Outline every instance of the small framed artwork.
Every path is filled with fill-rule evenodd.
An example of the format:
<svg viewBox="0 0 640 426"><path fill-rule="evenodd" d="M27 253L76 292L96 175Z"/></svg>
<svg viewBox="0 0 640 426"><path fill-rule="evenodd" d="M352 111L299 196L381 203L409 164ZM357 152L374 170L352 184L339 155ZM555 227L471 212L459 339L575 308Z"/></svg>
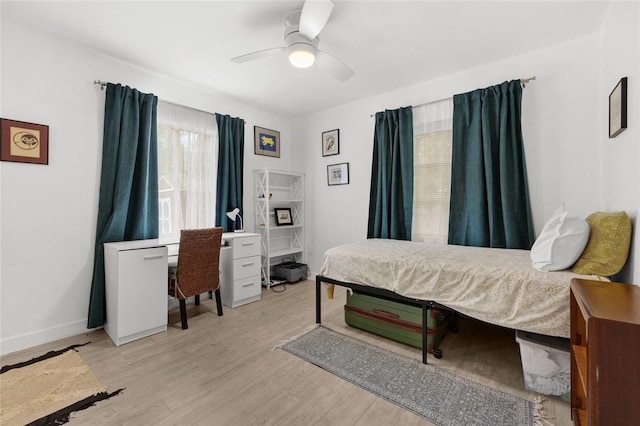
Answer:
<svg viewBox="0 0 640 426"><path fill-rule="evenodd" d="M276 224L278 226L289 225L293 225L293 222L290 208L276 208L274 209Z"/></svg>
<svg viewBox="0 0 640 426"><path fill-rule="evenodd" d="M323 157L326 156L336 155L339 154L339 129L328 131L322 133L322 153Z"/></svg>
<svg viewBox="0 0 640 426"><path fill-rule="evenodd" d="M256 126L254 126L254 153L258 155L262 155L280 158L280 132Z"/></svg>
<svg viewBox="0 0 640 426"><path fill-rule="evenodd" d="M48 135L49 126L6 119L0 119L1 123L0 141L1 143L1 151L0 160L7 161L41 164L48 164L48 148L49 144Z"/></svg>
<svg viewBox="0 0 640 426"><path fill-rule="evenodd" d="M349 163L340 163L340 164L327 165L327 172L328 186L349 184Z"/></svg>
<svg viewBox="0 0 640 426"><path fill-rule="evenodd" d="M615 137L627 128L627 77L623 77L617 84L609 96L609 138L613 138Z"/></svg>

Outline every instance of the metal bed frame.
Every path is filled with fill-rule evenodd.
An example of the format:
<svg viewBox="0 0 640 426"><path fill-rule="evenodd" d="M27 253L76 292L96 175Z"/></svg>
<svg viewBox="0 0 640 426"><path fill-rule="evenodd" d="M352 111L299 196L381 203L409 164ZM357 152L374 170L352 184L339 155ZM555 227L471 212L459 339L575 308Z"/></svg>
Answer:
<svg viewBox="0 0 640 426"><path fill-rule="evenodd" d="M452 332L456 332L456 320L457 312L450 308L432 301L409 298L385 289L358 284L339 281L320 275L316 275L316 323L321 325L321 299L322 293L321 282L349 288L360 293L383 298L388 300L397 301L422 308L422 363L427 364L428 343L427 342L427 317L429 308L451 311L454 315L453 316L451 328ZM434 349L434 356L439 359L442 355L440 350L440 356Z"/></svg>

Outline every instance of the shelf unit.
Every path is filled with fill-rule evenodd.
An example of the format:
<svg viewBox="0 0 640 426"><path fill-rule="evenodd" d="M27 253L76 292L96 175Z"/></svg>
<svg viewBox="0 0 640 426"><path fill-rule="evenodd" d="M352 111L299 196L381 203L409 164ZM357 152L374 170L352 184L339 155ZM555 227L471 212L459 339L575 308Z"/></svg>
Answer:
<svg viewBox="0 0 640 426"><path fill-rule="evenodd" d="M634 285L577 279L573 279L570 286L571 350L571 400L572 418L575 425L626 425L635 424L640 418L640 404L635 400L640 393L640 287Z"/></svg>
<svg viewBox="0 0 640 426"><path fill-rule="evenodd" d="M255 232L261 235L261 264L262 284L267 287L275 284L272 280L272 267L284 261L290 261L304 263L305 232L304 215L304 174L292 172L267 169L259 169L254 171L255 188ZM274 208L290 208L293 225L276 226Z"/></svg>

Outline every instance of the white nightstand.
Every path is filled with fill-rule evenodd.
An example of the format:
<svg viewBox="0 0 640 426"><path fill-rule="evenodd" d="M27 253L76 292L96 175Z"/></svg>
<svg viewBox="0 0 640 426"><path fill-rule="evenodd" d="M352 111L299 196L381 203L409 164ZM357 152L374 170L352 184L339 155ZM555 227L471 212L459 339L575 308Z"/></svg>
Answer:
<svg viewBox="0 0 640 426"><path fill-rule="evenodd" d="M255 301L260 300L261 292L261 260L260 235L253 233L223 233L223 239L229 245L221 250L220 259L221 277L220 282L222 303L227 306L233 308Z"/></svg>

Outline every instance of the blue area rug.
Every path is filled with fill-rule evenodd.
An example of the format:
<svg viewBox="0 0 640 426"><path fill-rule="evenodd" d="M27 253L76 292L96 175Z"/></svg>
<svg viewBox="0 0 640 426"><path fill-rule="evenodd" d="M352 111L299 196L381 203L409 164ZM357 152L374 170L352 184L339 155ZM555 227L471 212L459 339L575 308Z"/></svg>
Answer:
<svg viewBox="0 0 640 426"><path fill-rule="evenodd" d="M285 350L393 403L413 412L438 425L444 426L533 425L541 410L541 405L488 387L452 374L438 368L364 342L323 327L317 327L311 331L293 339L281 346Z"/></svg>

